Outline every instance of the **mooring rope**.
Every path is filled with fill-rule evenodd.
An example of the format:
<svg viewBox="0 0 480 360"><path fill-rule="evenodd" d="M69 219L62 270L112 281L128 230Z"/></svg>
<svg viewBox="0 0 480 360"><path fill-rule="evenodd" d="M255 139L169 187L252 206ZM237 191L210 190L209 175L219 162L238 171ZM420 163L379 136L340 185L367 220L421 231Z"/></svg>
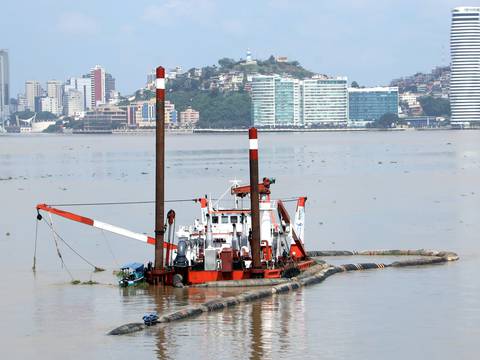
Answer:
<svg viewBox="0 0 480 360"><path fill-rule="evenodd" d="M101 232L106 244L109 251L116 266L117 267L119 267L119 264L114 254L109 242L105 233L103 229L101 229Z"/></svg>
<svg viewBox="0 0 480 360"><path fill-rule="evenodd" d="M52 222L52 223L50 223L43 218L43 219L52 231L54 235L56 235L68 248L85 262L89 265L93 267L95 271L104 271L105 269L96 266L85 258L58 234L54 228L53 229L53 222L50 215L50 218ZM63 258L62 261L63 263Z"/></svg>
<svg viewBox="0 0 480 360"><path fill-rule="evenodd" d="M74 278L72 274L69 270L65 263L61 253L59 247L57 240L56 233L54 229L53 230L53 225L49 227L51 228L54 241L57 252L57 254L59 257L62 264L62 268L65 268L66 271L69 275L72 281L74 281ZM53 222L51 218L51 216L50 215L50 220ZM48 224L48 223L46 220L45 222Z"/></svg>
<svg viewBox="0 0 480 360"><path fill-rule="evenodd" d="M383 269L389 267L410 266L427 265L459 260L458 255L452 252L442 251L414 250L381 250L379 251L368 251L358 252L352 251L330 251L328 256L343 255L419 255L430 258L425 259L421 259L397 261L390 264L374 263L347 264L336 266L325 263L319 263L306 270L298 276L291 279L287 282L272 286L271 288L249 291L236 296L214 299L201 304L188 306L169 314L159 317L154 324L171 322L193 317L203 313L221 310L234 306L241 303L246 303L273 296L275 294L284 293L298 289L301 287L316 284L337 273L373 269ZM110 335L122 335L144 330L147 326L143 323L129 323L116 328L108 333ZM245 283L241 286L250 286ZM324 252L311 252L318 254ZM242 282L240 279L237 283Z"/></svg>

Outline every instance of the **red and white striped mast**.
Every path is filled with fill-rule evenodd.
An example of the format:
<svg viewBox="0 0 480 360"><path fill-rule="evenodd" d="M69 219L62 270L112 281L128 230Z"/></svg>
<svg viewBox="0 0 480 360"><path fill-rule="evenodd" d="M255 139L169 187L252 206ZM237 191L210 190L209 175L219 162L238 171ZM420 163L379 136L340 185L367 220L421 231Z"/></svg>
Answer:
<svg viewBox="0 0 480 360"><path fill-rule="evenodd" d="M260 249L260 224L259 201L259 186L258 163L258 137L256 127L249 128L249 157L250 179L250 188L251 210L251 219L252 231L250 239L250 245L252 253L252 268L255 270L261 268Z"/></svg>
<svg viewBox="0 0 480 360"><path fill-rule="evenodd" d="M163 255L165 226L164 221L164 187L165 181L164 174L165 166L165 107L165 69L160 66L156 68L156 79L155 83L156 91L156 167L155 190L155 254L154 271L162 271L164 268L164 259Z"/></svg>

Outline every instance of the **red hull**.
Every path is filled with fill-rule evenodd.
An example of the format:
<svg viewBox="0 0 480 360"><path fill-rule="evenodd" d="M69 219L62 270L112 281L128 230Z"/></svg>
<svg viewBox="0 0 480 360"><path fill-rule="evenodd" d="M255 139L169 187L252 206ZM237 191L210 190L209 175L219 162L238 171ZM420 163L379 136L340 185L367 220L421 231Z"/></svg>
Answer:
<svg viewBox="0 0 480 360"><path fill-rule="evenodd" d="M230 272L197 270L185 269L183 275L188 285L202 284L204 283L217 281L242 280L253 278L251 270L234 270ZM174 272L172 271L162 271L157 273L154 271L147 274L147 281L154 284L159 283L163 283L166 285L172 285ZM283 268L277 269L266 269L254 275L261 278L280 278ZM303 271L315 264L314 260L306 259L308 260L301 261L297 263L297 268L302 271Z"/></svg>

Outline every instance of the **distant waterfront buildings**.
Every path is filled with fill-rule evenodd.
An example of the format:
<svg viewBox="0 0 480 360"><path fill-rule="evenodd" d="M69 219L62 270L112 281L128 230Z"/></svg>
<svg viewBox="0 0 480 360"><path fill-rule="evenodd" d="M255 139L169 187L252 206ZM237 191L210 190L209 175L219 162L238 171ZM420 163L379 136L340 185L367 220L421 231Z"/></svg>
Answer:
<svg viewBox="0 0 480 360"><path fill-rule="evenodd" d="M319 77L308 79L302 81L290 78L284 78L277 75L268 76L258 75L252 78L251 92L252 96L252 115L255 126L262 126L275 127L290 126L345 125L348 119L348 103L347 78L333 78Z"/></svg>
<svg viewBox="0 0 480 360"><path fill-rule="evenodd" d="M165 123L174 126L178 125L178 114L176 109L174 103L171 102L167 100L165 102Z"/></svg>
<svg viewBox="0 0 480 360"><path fill-rule="evenodd" d="M3 122L7 119L9 115L10 91L9 66L8 51L4 49L0 49L0 128L4 127L3 126Z"/></svg>
<svg viewBox="0 0 480 360"><path fill-rule="evenodd" d="M398 96L398 87L375 87L371 88L348 88L349 100L349 121L372 121L379 120L381 116L387 113L392 113L398 115L399 96Z"/></svg>
<svg viewBox="0 0 480 360"><path fill-rule="evenodd" d="M127 106L126 107L127 125L131 128L152 128L156 126L156 108L155 99L144 101L138 101ZM165 125L177 125L177 111L174 104L166 99L165 104Z"/></svg>
<svg viewBox="0 0 480 360"><path fill-rule="evenodd" d="M190 107L185 110L181 112L180 113L180 122L182 126L192 127L196 125L198 122L200 118L200 113Z"/></svg>
<svg viewBox="0 0 480 360"><path fill-rule="evenodd" d="M116 106L102 105L86 113L84 120L84 131L89 132L94 132L109 131L112 129L122 128L126 127L127 121L127 111Z"/></svg>
<svg viewBox="0 0 480 360"><path fill-rule="evenodd" d="M459 7L452 10L452 16L450 40L451 62L450 89L451 115L451 123L455 125L480 124L480 17L480 7Z"/></svg>

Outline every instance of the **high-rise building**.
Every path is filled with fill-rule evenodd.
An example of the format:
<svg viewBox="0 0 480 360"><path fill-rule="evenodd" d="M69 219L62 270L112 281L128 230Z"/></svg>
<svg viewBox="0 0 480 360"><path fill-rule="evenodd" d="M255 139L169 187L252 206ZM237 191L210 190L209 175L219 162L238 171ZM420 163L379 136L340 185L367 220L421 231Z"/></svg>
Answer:
<svg viewBox="0 0 480 360"><path fill-rule="evenodd" d="M28 106L26 96L23 94L18 94L17 97L17 110L18 112L22 112L26 110Z"/></svg>
<svg viewBox="0 0 480 360"><path fill-rule="evenodd" d="M389 113L398 114L398 103L399 105L398 91L398 87L375 87L371 88L348 88L349 100L349 121L373 121L377 120L384 114Z"/></svg>
<svg viewBox="0 0 480 360"><path fill-rule="evenodd" d="M85 111L83 95L81 91L74 89L69 89L64 95L64 112L66 116L73 117L79 115Z"/></svg>
<svg viewBox="0 0 480 360"><path fill-rule="evenodd" d="M92 105L92 90L91 81L90 77L83 77L79 78L74 77L67 79L66 83L64 87L66 94L70 90L76 90L80 92L82 97L82 102L81 100L82 108L81 112L90 109Z"/></svg>
<svg viewBox="0 0 480 360"><path fill-rule="evenodd" d="M53 111L54 114L58 115L62 113L63 103L63 94L64 92L63 83L57 80L50 80L48 81L47 82L47 96L51 98L53 98L57 100L58 108L54 113Z"/></svg>
<svg viewBox="0 0 480 360"><path fill-rule="evenodd" d="M91 69L90 73L91 85L91 107L94 108L102 104L106 104L106 78L105 69L100 66L101 65L97 65Z"/></svg>
<svg viewBox="0 0 480 360"><path fill-rule="evenodd" d="M300 92L301 83L298 79L284 78L277 75L268 76L260 75L252 77L252 82L251 91L252 95L253 117L255 126L296 126L301 124L301 113L300 108L301 90Z"/></svg>
<svg viewBox="0 0 480 360"><path fill-rule="evenodd" d="M115 98L116 88L116 84L115 79L111 74L107 73L105 75L105 93L106 101L107 103L114 99Z"/></svg>
<svg viewBox="0 0 480 360"><path fill-rule="evenodd" d="M25 95L27 104L26 105L26 110L35 111L35 106L36 98L40 97L43 95L43 91L39 82L35 80L27 80L25 84Z"/></svg>
<svg viewBox="0 0 480 360"><path fill-rule="evenodd" d="M8 54L7 50L0 49L0 128L2 127L3 121L7 119L9 115L9 103L10 99L9 90L10 92L9 85L9 63Z"/></svg>
<svg viewBox="0 0 480 360"><path fill-rule="evenodd" d="M480 17L480 7L459 7L452 10L452 15L450 39L451 61L450 89L451 119L451 124L480 124Z"/></svg>
<svg viewBox="0 0 480 360"><path fill-rule="evenodd" d="M275 126L297 126L301 124L300 99L300 81L296 79L286 78L275 78Z"/></svg>
<svg viewBox="0 0 480 360"><path fill-rule="evenodd" d="M339 125L346 124L348 117L348 102L347 81L347 77L327 78L320 78L304 79L302 89L302 123L307 126L316 125Z"/></svg>
<svg viewBox="0 0 480 360"><path fill-rule="evenodd" d="M60 115L59 108L60 108L59 103L57 98L46 96L48 97L37 97L39 104L37 107L36 111L49 112L55 115Z"/></svg>
<svg viewBox="0 0 480 360"><path fill-rule="evenodd" d="M269 76L259 75L252 78L251 94L252 96L252 112L253 122L255 126L275 126L275 80L276 76Z"/></svg>
<svg viewBox="0 0 480 360"><path fill-rule="evenodd" d="M252 96L252 112L253 122L255 126L277 127L310 125L324 125L331 124L335 125L346 124L348 117L348 105L347 82L346 78L338 78L332 79L323 77L319 78L306 79L302 81L290 78L284 78L277 75L268 76L258 75L252 78L251 90Z"/></svg>

